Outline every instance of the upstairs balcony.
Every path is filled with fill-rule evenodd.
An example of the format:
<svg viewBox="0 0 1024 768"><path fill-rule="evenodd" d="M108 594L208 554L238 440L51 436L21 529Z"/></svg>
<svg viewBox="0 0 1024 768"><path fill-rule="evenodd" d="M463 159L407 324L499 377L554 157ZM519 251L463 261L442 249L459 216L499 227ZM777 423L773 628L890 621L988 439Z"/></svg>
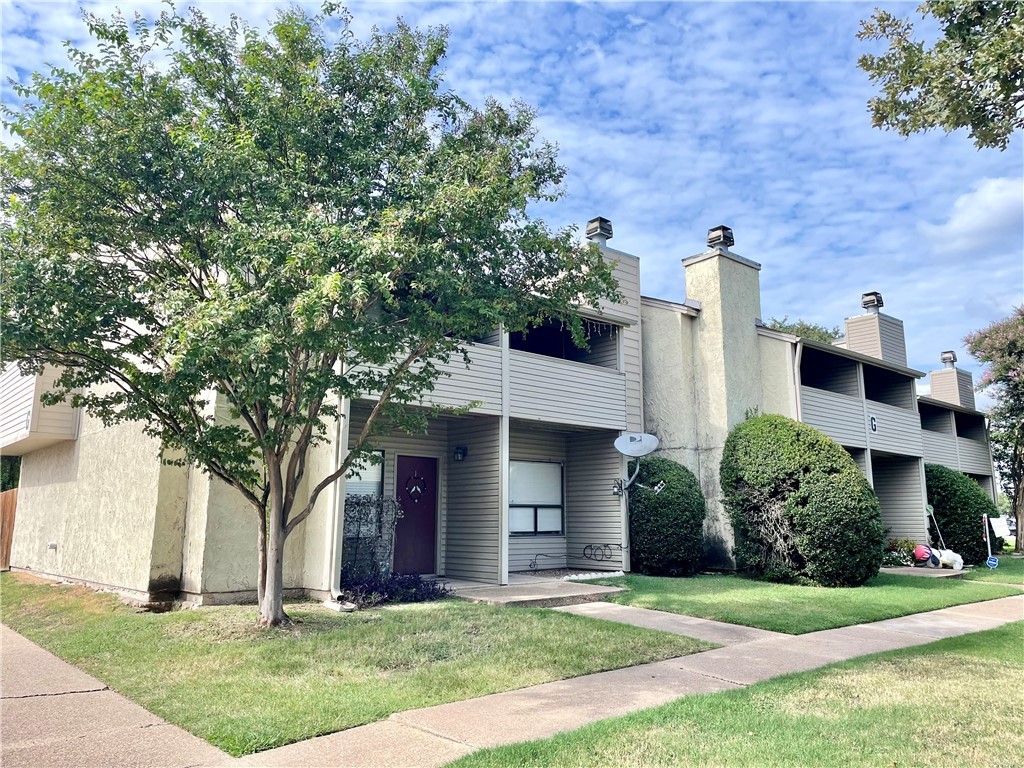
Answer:
<svg viewBox="0 0 1024 768"><path fill-rule="evenodd" d="M21 455L65 441L77 439L79 420L78 410L65 403L52 406L43 406L40 400L41 396L50 389L58 374L55 368L46 368L41 375L23 376L15 364L8 364L0 374L0 451L5 455Z"/></svg>

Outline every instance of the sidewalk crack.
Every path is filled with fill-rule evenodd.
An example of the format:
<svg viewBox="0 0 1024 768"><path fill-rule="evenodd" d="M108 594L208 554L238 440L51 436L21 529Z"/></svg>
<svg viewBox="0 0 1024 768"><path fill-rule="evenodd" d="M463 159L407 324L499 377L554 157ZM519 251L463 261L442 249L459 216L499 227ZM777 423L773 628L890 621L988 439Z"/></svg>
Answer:
<svg viewBox="0 0 1024 768"><path fill-rule="evenodd" d="M65 696L77 694L99 692L112 690L106 686L101 687L80 690L18 695L4 695L0 697L4 700L16 700L34 698Z"/></svg>

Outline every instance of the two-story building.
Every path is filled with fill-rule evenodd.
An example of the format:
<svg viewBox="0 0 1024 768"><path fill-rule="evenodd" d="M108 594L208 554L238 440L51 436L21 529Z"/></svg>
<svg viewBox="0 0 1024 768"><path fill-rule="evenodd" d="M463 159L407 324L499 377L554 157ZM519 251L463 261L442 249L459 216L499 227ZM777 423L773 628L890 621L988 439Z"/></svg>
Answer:
<svg viewBox="0 0 1024 768"><path fill-rule="evenodd" d="M382 461L332 486L285 547L285 585L289 592L326 597L337 589L345 541L345 496L370 493L396 498L404 511L395 531L394 570L505 585L512 572L551 568L629 570L627 511L620 483L627 466L612 444L622 432L649 431L660 437L660 454L681 462L698 476L710 509L705 529L709 565L730 567L733 535L720 501L719 466L728 431L754 412L782 414L817 427L847 449L876 491L889 536L927 541L924 462L937 462L968 473L992 494L995 490L984 415L975 410L970 374L952 366L932 373L930 398L917 397L916 382L924 373L908 368L903 323L883 312L878 293L863 294L864 313L846 319L846 337L831 345L771 330L761 323L759 264L733 252L732 232L723 226L709 232L709 250L683 261L688 298L681 304L640 296L638 258L608 247L610 221L593 219L587 233L613 263L623 301L582 313L589 335L588 349L576 348L566 330L553 324L513 334L498 330L479 338L468 350L470 365L454 358L422 406L475 406L463 415L436 415L424 434L393 433L374 440ZM256 526L252 509L234 489L198 470L162 464L159 444L132 424L108 426L65 405L39 405L55 372L25 378L9 367L0 378L0 451L24 456L11 566L118 590L140 601L180 596L198 602L239 601L255 596ZM344 458L349 435L363 427L373 400L358 399L337 404L344 416L334 424L330 441L312 451L307 477L326 477Z"/></svg>
<svg viewBox="0 0 1024 768"><path fill-rule="evenodd" d="M590 347L578 349L565 329L554 323L514 334L494 331L469 347L470 366L455 357L422 406L476 406L464 415L437 415L425 434L394 433L373 440L383 461L335 484L285 545L286 589L326 597L337 585L344 539L344 499L348 493L378 493L398 499L403 511L395 532L394 570L505 584L511 572L542 568L629 569L624 498L615 483L624 476L624 460L612 444L623 431L642 431L639 259L604 246L612 231L607 220L593 220L587 232L613 263L622 301L582 311ZM17 568L112 588L144 601L179 595L198 602L242 600L255 595L256 525L253 510L234 489L198 470L162 464L159 444L130 423L110 427L65 405L43 407L39 400L55 373L23 378L10 366L1 381L0 451L23 456L12 565ZM323 477L339 464L351 432L361 430L373 400L345 401L330 442L313 450L308 477Z"/></svg>
<svg viewBox="0 0 1024 768"><path fill-rule="evenodd" d="M926 374L908 367L903 322L881 311L883 299L877 291L862 295L864 313L845 319L845 337L829 344L772 330L761 322L759 278L760 264L732 252L732 232L723 226L709 232L709 250L683 261L688 299L680 304L644 297L641 304L644 333L644 388L646 429L661 438L661 453L688 466L699 477L710 508L706 529L709 559L725 567L731 560L732 532L722 505L718 471L727 432L754 412L781 414L815 427L845 447L877 493L888 537L928 540L924 463L939 463L972 475L990 495L994 492L993 471L984 416L975 410L970 372L952 368L932 373L931 398L918 397L916 381Z"/></svg>

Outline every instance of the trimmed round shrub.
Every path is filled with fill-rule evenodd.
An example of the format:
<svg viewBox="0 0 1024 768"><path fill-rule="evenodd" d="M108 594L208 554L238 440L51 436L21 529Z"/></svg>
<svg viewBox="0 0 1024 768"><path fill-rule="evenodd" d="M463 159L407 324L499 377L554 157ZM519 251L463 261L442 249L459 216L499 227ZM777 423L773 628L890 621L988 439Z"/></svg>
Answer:
<svg viewBox="0 0 1024 768"><path fill-rule="evenodd" d="M875 575L880 567L885 539L878 501L867 481L848 453L838 444L814 428L779 415L767 414L750 419L736 426L727 439L720 468L724 502L734 529L737 566L763 579L808 582L830 587L859 586Z"/></svg>
<svg viewBox="0 0 1024 768"><path fill-rule="evenodd" d="M703 547L703 525L706 514L706 503L698 482L692 472L676 462L659 457L641 459L637 478L629 489L629 509L630 565L632 571L650 575L685 576L694 574L699 568ZM663 483L660 492L655 490Z"/></svg>
<svg viewBox="0 0 1024 768"><path fill-rule="evenodd" d="M987 546L983 536L982 516L986 514L991 518L998 514L994 503L976 482L961 472L939 465L925 464L925 471L928 501L933 507L934 515L946 547L959 554L967 564L977 564L985 561L988 554ZM940 546L939 536L933 523L929 519L929 531L932 546ZM993 553L997 549L993 539Z"/></svg>

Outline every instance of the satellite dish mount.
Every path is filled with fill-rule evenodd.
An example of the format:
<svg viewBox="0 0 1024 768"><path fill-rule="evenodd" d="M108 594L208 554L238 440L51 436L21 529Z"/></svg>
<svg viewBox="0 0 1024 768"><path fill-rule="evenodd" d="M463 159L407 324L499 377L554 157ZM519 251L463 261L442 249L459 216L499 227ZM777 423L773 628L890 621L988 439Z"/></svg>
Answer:
<svg viewBox="0 0 1024 768"><path fill-rule="evenodd" d="M614 446L619 453L629 458L639 458L647 455L658 449L659 439L654 435L642 433L625 433L614 440ZM616 481L613 491L616 495L621 495L635 480L639 471L639 461L636 468L628 479Z"/></svg>

